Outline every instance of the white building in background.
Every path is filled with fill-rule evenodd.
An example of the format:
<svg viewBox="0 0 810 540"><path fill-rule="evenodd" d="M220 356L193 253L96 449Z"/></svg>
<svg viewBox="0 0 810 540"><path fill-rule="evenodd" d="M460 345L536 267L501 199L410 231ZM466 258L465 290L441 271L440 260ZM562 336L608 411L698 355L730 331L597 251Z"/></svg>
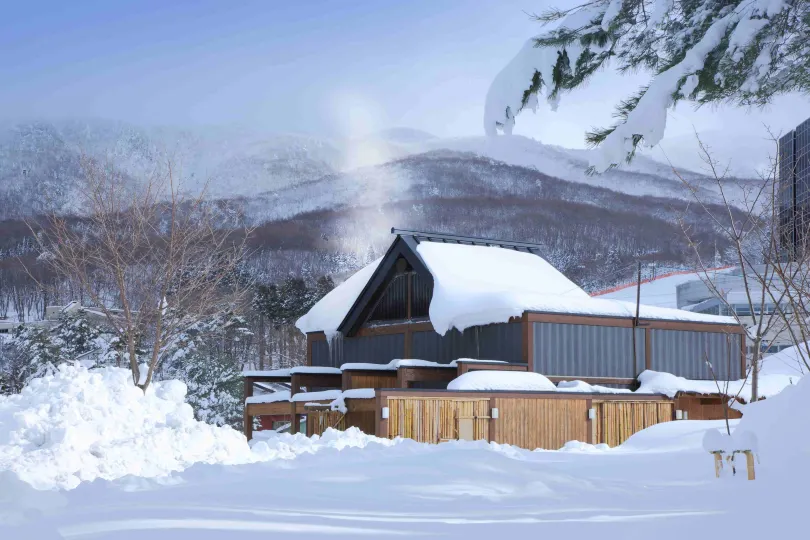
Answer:
<svg viewBox="0 0 810 540"><path fill-rule="evenodd" d="M668 273L651 279L642 280L640 288L640 302L644 304L676 308L694 312L719 315L733 315L732 309L744 323L753 324L753 320L745 289L742 273L739 267L723 267L709 270L709 275L720 295L718 296L704 281L706 276L702 273L686 271ZM766 355L778 352L793 345L790 333L777 314L770 330L766 335L761 348ZM638 288L635 282L594 293L592 296L635 302ZM760 315L761 288L756 288L756 280L750 280L756 315ZM765 316L775 313L776 307L771 301L763 303ZM789 313L789 307L783 304L783 310Z"/></svg>
<svg viewBox="0 0 810 540"><path fill-rule="evenodd" d="M8 319L0 319L0 335L5 334L11 334L13 330L21 325L28 326L55 326L61 318L65 315L83 310L86 314L88 319L100 322L106 321L106 316L99 308L87 306L82 306L78 301L72 301L65 305L56 305L46 306L45 311L45 317L43 320L22 322ZM121 312L121 310L115 309L108 309L111 313L116 314Z"/></svg>

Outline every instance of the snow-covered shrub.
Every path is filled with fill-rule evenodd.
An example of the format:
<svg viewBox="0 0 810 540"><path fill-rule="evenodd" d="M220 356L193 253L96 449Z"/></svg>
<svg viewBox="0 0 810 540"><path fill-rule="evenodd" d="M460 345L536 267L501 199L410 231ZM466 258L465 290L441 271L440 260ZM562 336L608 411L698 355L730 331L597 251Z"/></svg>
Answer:
<svg viewBox="0 0 810 540"><path fill-rule="evenodd" d="M62 362L60 348L46 327L29 325L25 326L21 325L13 331L11 340L4 344L0 356L0 392L7 394L19 392L28 381L35 377L51 371Z"/></svg>
<svg viewBox="0 0 810 540"><path fill-rule="evenodd" d="M98 345L97 341L101 336L102 332L98 325L89 320L85 310L67 313L61 316L59 322L52 331L54 343L59 347L61 357L68 359L74 359L79 356L97 349Z"/></svg>
<svg viewBox="0 0 810 540"><path fill-rule="evenodd" d="M218 425L230 425L236 428L241 428L242 418L242 390L241 366L237 360L236 350L252 336L243 317L237 315L230 311L225 311L208 321L196 324L183 333L171 347L167 361L167 376L184 381L188 386L188 402L193 408L196 416L199 420Z"/></svg>

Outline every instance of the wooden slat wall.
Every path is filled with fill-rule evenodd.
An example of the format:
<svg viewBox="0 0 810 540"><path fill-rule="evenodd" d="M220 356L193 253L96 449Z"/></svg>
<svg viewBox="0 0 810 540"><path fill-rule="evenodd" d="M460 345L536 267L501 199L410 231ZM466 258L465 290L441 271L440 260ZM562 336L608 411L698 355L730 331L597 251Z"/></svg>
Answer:
<svg viewBox="0 0 810 540"><path fill-rule="evenodd" d="M375 411L350 411L346 414L345 423L345 427L356 427L367 434L374 435L376 427L375 420Z"/></svg>
<svg viewBox="0 0 810 540"><path fill-rule="evenodd" d="M620 445L633 434L655 424L673 420L674 406L672 402L637 402L613 401L609 402L594 403L597 413L596 443L605 443L612 447Z"/></svg>
<svg viewBox="0 0 810 540"><path fill-rule="evenodd" d="M724 403L730 398L713 396L682 395L675 398L675 408L687 412L689 420L720 420L725 418ZM729 419L738 419L742 417L742 413L734 409L729 409Z"/></svg>
<svg viewBox="0 0 810 540"><path fill-rule="evenodd" d="M392 371L388 372L383 371L375 373L371 373L361 372L357 373L353 372L344 372L343 377L343 390L363 388L395 388L397 385L397 371Z"/></svg>
<svg viewBox="0 0 810 540"><path fill-rule="evenodd" d="M327 428L332 428L341 430L345 429L346 420L342 412L336 411L310 411L307 413L306 430L306 434L309 438L313 435L322 435Z"/></svg>
<svg viewBox="0 0 810 540"><path fill-rule="evenodd" d="M418 397L408 398L390 397L388 401L389 413L389 436L393 438L397 436L410 438L420 442L436 443L458 438L458 417L474 417L473 435L476 440L489 440L489 398L471 399Z"/></svg>
<svg viewBox="0 0 810 540"><path fill-rule="evenodd" d="M526 398L494 398L494 405L499 411L499 418L493 421L493 441L501 443L514 445L529 449L558 449L571 440L586 441L588 437L587 404L586 399L548 399Z"/></svg>

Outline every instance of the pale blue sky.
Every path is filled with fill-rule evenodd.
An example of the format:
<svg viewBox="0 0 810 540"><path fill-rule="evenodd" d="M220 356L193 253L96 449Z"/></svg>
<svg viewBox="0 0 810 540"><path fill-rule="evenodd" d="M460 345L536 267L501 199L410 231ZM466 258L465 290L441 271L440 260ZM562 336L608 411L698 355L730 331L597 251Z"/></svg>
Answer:
<svg viewBox="0 0 810 540"><path fill-rule="evenodd" d="M0 21L0 118L61 117L104 117L141 123L174 125L227 124L247 125L271 131L295 131L334 135L353 135L394 126L417 127L441 136L482 134L483 101L490 81L527 38L540 30L525 12L540 12L549 4L543 0L414 0L407 2L388 0L292 1L29 1L6 2ZM613 104L646 80L646 75L627 78L605 73L583 90L564 97L559 113L546 110L519 119L517 131L562 146L582 146L584 129L609 122ZM726 109L693 112L687 103L672 115L665 145L689 137L693 125L703 132L761 133L763 121L781 131L810 115L808 98L779 99L766 113Z"/></svg>

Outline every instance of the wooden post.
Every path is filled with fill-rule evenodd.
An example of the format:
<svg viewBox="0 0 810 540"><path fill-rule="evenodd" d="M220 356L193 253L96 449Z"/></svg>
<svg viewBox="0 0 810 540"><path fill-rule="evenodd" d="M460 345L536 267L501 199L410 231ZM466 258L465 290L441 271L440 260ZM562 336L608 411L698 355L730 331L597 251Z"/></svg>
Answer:
<svg viewBox="0 0 810 540"><path fill-rule="evenodd" d="M244 377L243 382L243 423L244 433L248 441L252 439L253 429L253 417L248 414L247 398L252 397L253 393L253 379L250 377Z"/></svg>
<svg viewBox="0 0 810 540"><path fill-rule="evenodd" d="M294 434L298 433L300 424L300 415L296 414L296 403L291 401L291 421L289 433Z"/></svg>
<svg viewBox="0 0 810 540"><path fill-rule="evenodd" d="M649 328L645 328L645 369L650 370L652 369L652 330Z"/></svg>
<svg viewBox="0 0 810 540"><path fill-rule="evenodd" d="M716 477L719 478L721 474L723 468L722 457L722 452L717 451L712 453L714 456L714 465Z"/></svg>
<svg viewBox="0 0 810 540"><path fill-rule="evenodd" d="M403 359L410 359L412 356L412 333L410 325L405 329L404 338L404 350Z"/></svg>
<svg viewBox="0 0 810 540"><path fill-rule="evenodd" d="M590 409L593 408L593 401L589 398L586 402L587 413L586 422L587 429L586 427L587 437L585 442L591 444L595 444L595 431L594 429L595 423L590 417Z"/></svg>
<svg viewBox="0 0 810 540"><path fill-rule="evenodd" d="M755 480L754 458L753 454L749 449L743 452L746 457L746 462L747 468L748 480Z"/></svg>
<svg viewBox="0 0 810 540"><path fill-rule="evenodd" d="M521 319L522 329L522 361L527 364L529 373L534 371L534 356L533 352L534 348L533 324L529 319L528 313L524 312Z"/></svg>

